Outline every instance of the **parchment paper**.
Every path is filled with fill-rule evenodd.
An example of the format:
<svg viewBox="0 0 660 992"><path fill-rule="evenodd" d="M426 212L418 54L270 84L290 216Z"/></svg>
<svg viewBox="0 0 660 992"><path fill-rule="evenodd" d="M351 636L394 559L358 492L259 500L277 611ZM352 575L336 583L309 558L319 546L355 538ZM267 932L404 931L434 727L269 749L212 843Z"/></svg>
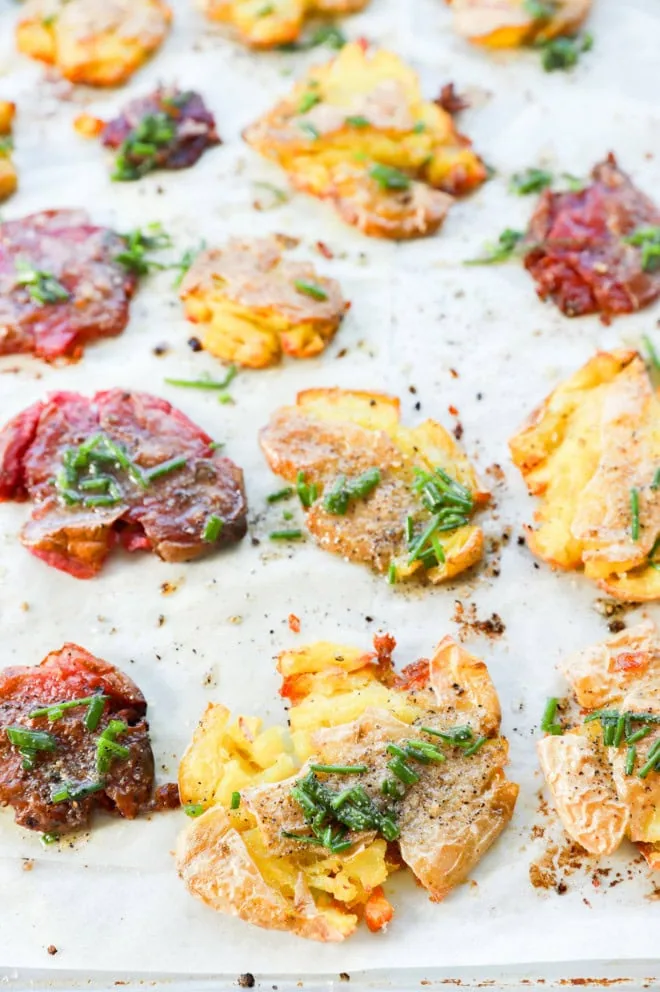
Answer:
<svg viewBox="0 0 660 992"><path fill-rule="evenodd" d="M660 11L655 0L596 0L592 20L595 48L572 73L544 74L535 53L486 56L455 37L442 0L377 0L345 29L394 48L420 71L428 97L451 79L474 100L459 122L498 175L474 196L453 208L439 237L400 246L369 240L341 225L329 208L300 194L279 209L255 212L256 180L287 186L283 176L241 143L240 130L283 93L308 62L323 60L327 53L252 55L225 39L183 0L175 2L175 29L160 54L121 92L93 93L46 81L42 68L12 52L12 25L19 6L5 0L0 17L0 95L20 104L15 143L22 188L2 211L8 218L51 207L80 206L120 230L161 220L182 251L203 238L215 245L233 234L282 232L302 238L298 253L341 281L354 306L328 355L238 377L232 388L235 406L221 406L213 395L170 388L163 379L221 373L217 362L185 344L194 329L184 321L169 271L146 279L134 302L130 324L122 337L89 348L81 363L54 369L28 359L0 358L0 420L5 420L52 389L94 390L120 385L165 395L218 439L246 473L255 542L192 565L167 565L148 555L115 556L97 580L82 582L50 569L24 551L17 536L28 507L9 504L0 507L0 657L2 664L35 663L66 640L76 641L132 674L147 696L159 777L170 780L204 706L213 699L273 722L283 719L272 658L283 648L323 638L367 646L378 629L396 634L400 666L428 653L443 634L458 631L451 619L457 599L476 603L480 619L497 611L507 628L500 640L471 637L467 646L487 659L502 699L504 731L511 740L511 775L522 787L514 822L467 883L438 906L403 876L388 886L397 916L385 936L362 931L345 944L321 946L214 914L188 895L173 868L171 850L185 817L179 812L131 823L102 819L89 838L43 850L38 837L15 827L10 810L0 813L0 961L3 967L191 973L335 973L373 967L442 969L455 966L649 956L660 912L645 868L615 887L592 883L593 870L574 875L565 894L535 890L528 881L529 863L541 854L546 840L529 838L539 820L534 736L545 697L565 689L553 667L562 655L607 635L606 623L593 607L599 592L583 578L537 566L516 539L534 509L507 457L506 439L547 392L599 348L634 342L657 325L657 307L604 328L596 319L569 320L537 301L530 278L518 264L468 269L460 264L506 227L523 227L533 202L506 191L510 172L536 164L581 175L610 150L656 200L660 125L657 92ZM297 389L323 385L383 389L400 395L407 424L432 415L451 427L448 405L459 409L466 448L483 470L498 462L507 476L484 519L492 538L512 529L496 575L420 592L392 589L362 568L330 557L309 543L289 549L270 545L265 533L281 522L281 505L265 511L265 495L276 486L257 447L256 432L276 406L293 401ZM130 96L148 91L160 80L200 89L215 113L224 143L186 173L158 173L133 184L110 184L104 150L75 136L70 123L83 106L108 116ZM635 853L628 847L610 863L615 878ZM336 255L328 262L313 250L320 238ZM300 636L287 629L290 611L302 618ZM152 350L165 342L170 351L158 358Z"/></svg>

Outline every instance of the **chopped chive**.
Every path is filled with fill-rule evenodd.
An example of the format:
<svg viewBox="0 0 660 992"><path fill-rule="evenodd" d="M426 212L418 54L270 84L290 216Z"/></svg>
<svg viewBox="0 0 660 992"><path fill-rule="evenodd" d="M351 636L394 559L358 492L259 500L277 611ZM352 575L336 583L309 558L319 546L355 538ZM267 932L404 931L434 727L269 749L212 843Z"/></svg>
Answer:
<svg viewBox="0 0 660 992"><path fill-rule="evenodd" d="M464 754L467 758L473 755L487 742L488 738L482 735L477 738L470 746L464 749Z"/></svg>
<svg viewBox="0 0 660 992"><path fill-rule="evenodd" d="M285 521L290 521L294 519L294 514L290 511L287 510L283 511L282 516Z"/></svg>
<svg viewBox="0 0 660 992"><path fill-rule="evenodd" d="M279 540L300 540L303 536L303 532L299 529L292 529L290 530L278 530L270 532L268 536L270 540L278 541Z"/></svg>
<svg viewBox="0 0 660 992"><path fill-rule="evenodd" d="M298 121L298 129L305 134L310 139L314 141L318 140L320 136L318 129L309 121Z"/></svg>
<svg viewBox="0 0 660 992"><path fill-rule="evenodd" d="M487 254L477 258L464 261L463 265L497 264L509 260L512 255L525 237L524 232L508 228L499 235L496 245L486 245Z"/></svg>
<svg viewBox="0 0 660 992"><path fill-rule="evenodd" d="M303 94L298 105L297 113L302 115L306 113L316 105L321 102L321 98L316 92L309 90Z"/></svg>
<svg viewBox="0 0 660 992"><path fill-rule="evenodd" d="M54 722L62 718L66 710L83 706L88 706L95 705L98 699L104 700L108 698L106 695L97 694L90 696L77 699L59 702L33 710L28 715L30 719L46 716L49 722Z"/></svg>
<svg viewBox="0 0 660 992"><path fill-rule="evenodd" d="M369 170L369 176L375 180L383 189L392 190L408 190L411 184L411 180L409 176L403 172L393 167L384 164L376 163Z"/></svg>
<svg viewBox="0 0 660 992"><path fill-rule="evenodd" d="M405 536L407 544L410 545L413 539L414 535L414 521L412 516L408 515L406 519L405 530Z"/></svg>
<svg viewBox="0 0 660 992"><path fill-rule="evenodd" d="M231 795L231 801L230 806L233 811L239 808L241 800L240 792L234 791Z"/></svg>
<svg viewBox="0 0 660 992"><path fill-rule="evenodd" d="M631 525L631 539L634 541L638 541L640 534L640 517L639 490L634 486L630 491Z"/></svg>
<svg viewBox="0 0 660 992"><path fill-rule="evenodd" d="M51 304L68 301L71 297L70 293L53 274L32 268L29 263L19 260L15 263L17 272L15 279L15 284L26 288L29 296L35 302L43 304Z"/></svg>
<svg viewBox="0 0 660 992"><path fill-rule="evenodd" d="M168 460L156 465L152 469L145 470L144 474L147 481L149 483L173 472L187 465L187 458L180 456Z"/></svg>
<svg viewBox="0 0 660 992"><path fill-rule="evenodd" d="M318 496L318 488L316 483L306 483L305 478L305 473L302 471L298 471L296 479L296 491L302 505L305 509L309 509Z"/></svg>
<svg viewBox="0 0 660 992"><path fill-rule="evenodd" d="M215 543L219 538L222 532L225 522L222 518L215 514L211 514L207 519L202 534L202 540L206 543Z"/></svg>
<svg viewBox="0 0 660 992"><path fill-rule="evenodd" d="M348 126L360 129L366 128L370 126L370 122L367 117L360 115L352 115L345 118L345 122Z"/></svg>
<svg viewBox="0 0 660 992"><path fill-rule="evenodd" d="M328 295L322 287L317 284L303 280L294 280L294 286L297 291L302 294L310 297L318 301L325 301L328 299Z"/></svg>
<svg viewBox="0 0 660 992"><path fill-rule="evenodd" d="M192 818L195 818L203 814L206 808L201 804L188 803L183 805L183 810L186 815Z"/></svg>
<svg viewBox="0 0 660 992"><path fill-rule="evenodd" d="M436 533L431 535L430 540L438 565L442 564L446 562L446 557L444 549Z"/></svg>
<svg viewBox="0 0 660 992"><path fill-rule="evenodd" d="M638 777L645 779L654 768L660 757L660 738L652 745L647 756L647 760L638 773Z"/></svg>
<svg viewBox="0 0 660 992"><path fill-rule="evenodd" d="M90 703L84 719L85 728L92 732L96 730L100 721L105 706L106 696L102 695L97 695Z"/></svg>
<svg viewBox="0 0 660 992"><path fill-rule="evenodd" d="M107 773L114 758L126 759L130 754L130 748L117 743L117 737L122 735L128 730L128 726L123 720L112 719L97 739L96 746L97 750L96 759L97 771L100 777Z"/></svg>
<svg viewBox="0 0 660 992"><path fill-rule="evenodd" d="M388 766L395 776L406 785L410 785L419 781L419 776L402 758L397 755L388 762Z"/></svg>
<svg viewBox="0 0 660 992"><path fill-rule="evenodd" d="M52 792L50 799L51 803L57 803L67 801L77 801L95 793L103 789L103 783L99 782L95 782L78 785L69 782L63 784Z"/></svg>
<svg viewBox="0 0 660 992"><path fill-rule="evenodd" d="M318 837L311 835L300 835L290 831L282 830L280 834L281 836L289 839L293 839L302 843L305 843L319 845L323 845L323 841Z"/></svg>
<svg viewBox="0 0 660 992"><path fill-rule="evenodd" d="M648 335L643 335L641 340L642 340L646 354L647 362L655 372L660 372L660 356L653 343Z"/></svg>
<svg viewBox="0 0 660 992"><path fill-rule="evenodd" d="M593 46L593 36L588 32L583 35L565 36L559 36L542 43L539 47L541 48L541 59L542 65L546 72L550 72L558 70L568 70L576 65L581 54L590 50Z"/></svg>
<svg viewBox="0 0 660 992"><path fill-rule="evenodd" d="M510 183L510 190L519 195L526 195L540 192L550 186L553 180L553 176L551 172L541 169L532 167L521 173L517 173L513 175Z"/></svg>
<svg viewBox="0 0 660 992"><path fill-rule="evenodd" d="M399 780L388 778L381 783L381 793L396 800L402 799L405 794L405 787Z"/></svg>
<svg viewBox="0 0 660 992"><path fill-rule="evenodd" d="M660 467L655 472L651 485L651 489L656 492L660 487Z"/></svg>
<svg viewBox="0 0 660 992"><path fill-rule="evenodd" d="M647 725L639 730L629 735L626 739L628 744L632 745L637 743L649 735L652 731L652 727Z"/></svg>
<svg viewBox="0 0 660 992"><path fill-rule="evenodd" d="M630 744L627 749L625 767L625 774L629 776L633 774L637 755L637 749L634 744Z"/></svg>
<svg viewBox="0 0 660 992"><path fill-rule="evenodd" d="M547 702L544 710L541 722L541 728L545 733L549 733L553 735L560 735L564 733L561 724L555 722L555 718L559 705L559 700L552 696Z"/></svg>
<svg viewBox="0 0 660 992"><path fill-rule="evenodd" d="M397 567L395 561L391 560L389 564L387 576L387 580L388 584L393 585L397 583L398 578Z"/></svg>
<svg viewBox="0 0 660 992"><path fill-rule="evenodd" d="M5 727L6 735L12 745L17 748L23 759L22 763L24 770L30 770L35 766L37 752L54 752L57 748L57 741L51 734L45 731L34 731L19 725Z"/></svg>
<svg viewBox="0 0 660 992"><path fill-rule="evenodd" d="M419 559L427 543L438 528L440 524L441 518L437 513L431 520L411 547L408 562L409 566Z"/></svg>
<svg viewBox="0 0 660 992"><path fill-rule="evenodd" d="M54 833L43 833L40 838L41 842L44 846L49 846L59 841L60 839L58 835Z"/></svg>
<svg viewBox="0 0 660 992"><path fill-rule="evenodd" d="M362 774L368 771L368 765L336 765L310 764L311 771L328 774Z"/></svg>
<svg viewBox="0 0 660 992"><path fill-rule="evenodd" d="M288 499L293 496L295 491L293 487L289 486L270 494L266 498L268 503L274 503Z"/></svg>
<svg viewBox="0 0 660 992"><path fill-rule="evenodd" d="M413 127L413 133L417 134L422 133L426 130L426 123L423 121L417 121Z"/></svg>
<svg viewBox="0 0 660 992"><path fill-rule="evenodd" d="M626 719L625 715L621 714L618 719L614 729L613 746L617 748L620 747L624 737Z"/></svg>
<svg viewBox="0 0 660 992"><path fill-rule="evenodd" d="M193 388L203 390L222 390L226 389L236 376L238 372L236 365L230 365L227 372L223 380L212 380L210 377L197 380L188 380L167 378L163 381L170 385L183 388Z"/></svg>

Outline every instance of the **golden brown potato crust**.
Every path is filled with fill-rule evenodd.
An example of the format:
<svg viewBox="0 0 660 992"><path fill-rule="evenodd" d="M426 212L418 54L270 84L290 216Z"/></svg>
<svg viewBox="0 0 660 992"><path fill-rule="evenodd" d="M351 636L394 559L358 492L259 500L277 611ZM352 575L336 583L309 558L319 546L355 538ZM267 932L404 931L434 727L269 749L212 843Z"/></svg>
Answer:
<svg viewBox="0 0 660 992"><path fill-rule="evenodd" d="M319 275L311 263L286 260L275 238L246 241L233 239L223 248L209 249L200 253L183 279L180 294L188 319L204 326L202 346L222 360L253 368L260 368L279 363L283 353L299 358L313 357L323 351L334 336L348 307L335 280Z"/></svg>
<svg viewBox="0 0 660 992"><path fill-rule="evenodd" d="M432 234L439 228L452 202L452 196L464 195L479 186L487 177L485 166L471 148L469 140L456 131L452 117L437 104L423 100L417 75L390 51L368 51L360 43L350 43L327 65L314 67L294 88L292 93L243 133L246 141L260 153L285 168L293 187L331 202L342 218L370 236L404 240Z"/></svg>
<svg viewBox="0 0 660 992"><path fill-rule="evenodd" d="M368 910L369 897L404 860L436 902L466 877L511 818L519 788L504 777L509 746L498 734L501 708L485 665L447 636L440 643L432 659L413 663L397 675L390 660L395 641L387 635L375 639L376 653L324 641L280 655L278 667L283 677L282 694L291 699L290 728L261 729L261 721L245 717L230 725L228 711L217 705L208 709L180 766L179 788L183 803L198 803L206 810L182 833L177 850L177 869L190 891L209 906L265 928L285 930L323 942L348 938ZM389 746L414 741L439 743L423 727L446 731L466 724L485 738L474 754L442 740L443 763L416 764L419 775L391 807L401 834L389 847L375 830L349 831L350 847L339 854L295 838L311 831L291 790L313 764L365 766L358 783L371 800L383 804L382 782L391 777ZM327 771L322 780L335 791L346 787L347 776ZM231 801L240 791L240 803Z"/></svg>
<svg viewBox="0 0 660 992"><path fill-rule="evenodd" d="M660 773L653 767L642 772L652 750L660 740L660 640L655 624L648 620L566 659L560 667L568 681L580 713L579 722L563 735L548 735L537 744L541 766L561 821L569 835L592 854L611 855L626 837L637 843L652 869L660 866ZM621 721L620 740L612 745L604 742L604 720L599 718L600 713L609 713L612 724ZM629 739L642 730L646 733L631 743Z"/></svg>
<svg viewBox="0 0 660 992"><path fill-rule="evenodd" d="M571 570L581 569L611 595L623 600L638 601L660 599L660 572L649 562L660 530L660 489L653 484L660 458L660 404L642 359L635 351L599 353L549 396L510 443L513 461L519 467L531 493L543 499L535 516L538 526L527 531L528 543L533 552L554 566Z"/></svg>
<svg viewBox="0 0 660 992"><path fill-rule="evenodd" d="M454 25L456 32L476 44L491 48L508 48L539 43L561 35L570 35L578 30L589 14L592 0L556 0L553 4L554 10L551 16L535 16L532 8L522 0L446 0L451 4L454 16Z"/></svg>
<svg viewBox="0 0 660 992"><path fill-rule="evenodd" d="M16 109L15 104L7 101L0 101L0 203L15 192L18 184L18 176L14 165L11 159L12 145L11 137Z"/></svg>
<svg viewBox="0 0 660 992"><path fill-rule="evenodd" d="M483 531L470 522L440 535L445 561L427 569L420 560L409 561L412 542L408 527L417 538L432 518L413 488L416 469L432 472L440 467L470 492L475 508L487 503L489 495L480 485L474 470L452 436L437 422L429 420L412 429L399 426L399 400L386 395L333 389L304 391L298 395L296 406L279 409L260 433L260 445L273 472L294 483L302 472L305 482L317 486L317 496L305 510L307 528L321 547L352 561L361 562L382 573L394 566L398 582L412 577L438 584L479 562L483 552ZM330 513L322 498L342 474L351 481L374 467L380 471L380 483L364 498L351 500L345 514Z"/></svg>
<svg viewBox="0 0 660 992"><path fill-rule="evenodd" d="M16 30L17 48L24 54L57 67L65 78L72 82L96 86L115 86L124 83L162 43L168 31L172 14L164 0L29 0L24 5Z"/></svg>
<svg viewBox="0 0 660 992"><path fill-rule="evenodd" d="M230 25L236 33L240 41L253 48L266 49L294 43L300 36L307 18L317 15L326 16L337 16L359 12L368 5L369 0L276 0L266 3L261 0L201 0L200 6L208 18Z"/></svg>

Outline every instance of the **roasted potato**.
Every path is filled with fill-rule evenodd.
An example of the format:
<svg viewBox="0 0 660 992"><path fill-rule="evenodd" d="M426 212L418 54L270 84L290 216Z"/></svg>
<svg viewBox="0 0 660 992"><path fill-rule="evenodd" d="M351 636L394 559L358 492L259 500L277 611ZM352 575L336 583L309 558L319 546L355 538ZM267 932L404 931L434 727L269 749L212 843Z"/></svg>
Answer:
<svg viewBox="0 0 660 992"><path fill-rule="evenodd" d="M660 461L660 405L642 358L635 352L622 350L598 354L564 384L557 388L510 443L513 461L520 469L531 493L542 497L542 505L535 517L539 527L526 529L530 550L557 568L581 569L611 595L629 601L660 599L660 573L654 565L655 548L660 529L660 491L653 480Z"/></svg>
<svg viewBox="0 0 660 992"><path fill-rule="evenodd" d="M521 0L447 0L452 6L455 29L457 33L476 44L491 48L510 48L544 42L560 35L569 35L577 31L589 14L592 0L542 0L532 3Z"/></svg>
<svg viewBox="0 0 660 992"><path fill-rule="evenodd" d="M567 659L560 667L570 683L576 702L581 709L580 722L566 732L547 735L538 745L541 766L561 820L568 834L591 853L601 855L614 853L625 837L637 843L652 867L660 867L660 663L660 638L652 621L645 621ZM658 763L652 758L655 750L658 755Z"/></svg>
<svg viewBox="0 0 660 992"><path fill-rule="evenodd" d="M181 763L179 785L182 802L202 805L205 811L183 832L177 847L177 867L189 890L211 907L265 928L285 930L319 941L341 941L350 935L363 917L372 931L387 923L393 912L380 887L402 858L436 902L467 875L511 818L519 787L506 780L507 743L499 734L500 707L485 665L449 638L442 639L432 660L413 663L397 675L392 664L393 637L375 638L375 653L324 642L280 655L278 668L283 677L282 694L291 699L290 732L276 728L262 732L260 721L243 717L231 725L224 706L209 707ZM327 830L323 824L312 825L293 791L310 776L325 789L353 787L359 774L360 802L390 818L389 845L376 824L345 826L341 850L328 849L331 834L309 844L310 830ZM391 767L396 748L426 749L428 760L408 751L408 763L416 768L405 789L399 789ZM384 800L383 783L394 783L397 799ZM353 776L331 770L340 766L355 768ZM338 810L355 799L343 794Z"/></svg>
<svg viewBox="0 0 660 992"><path fill-rule="evenodd" d="M15 104L7 101L0 101L0 203L15 192L18 184L17 172L11 158L11 153L13 148L12 137L13 122L16 109Z"/></svg>
<svg viewBox="0 0 660 992"><path fill-rule="evenodd" d="M321 353L334 336L348 307L335 280L319 275L311 263L285 260L276 239L260 239L248 242L232 239L224 248L208 249L200 253L183 279L180 294L188 320L205 326L202 341L203 347L222 360L253 368L261 368L278 363L284 353L300 359Z"/></svg>
<svg viewBox="0 0 660 992"><path fill-rule="evenodd" d="M317 66L293 88L293 92L243 133L246 141L261 154L283 166L295 188L331 202L345 221L371 236L405 240L436 232L452 202L452 196L469 193L486 179L485 165L472 150L469 141L455 130L452 117L437 104L423 100L417 75L392 53L383 50L371 52L358 43L350 43L327 65Z"/></svg>
<svg viewBox="0 0 660 992"><path fill-rule="evenodd" d="M411 579L440 583L471 567L482 558L484 540L481 528L470 522L472 512L487 502L490 494L482 488L470 463L451 435L439 424L429 419L413 429L399 426L399 400L383 394L320 388L298 394L296 406L279 409L260 433L261 447L272 470L289 481L306 484L311 498L303 500L307 527L320 546L347 559L365 563L398 583ZM441 473L440 487L464 507L458 515L428 500L425 479L432 489ZM342 501L335 498L337 489L348 495L371 475L378 480L369 491ZM424 540L422 535L439 513L438 528ZM435 553L427 550L434 543Z"/></svg>
<svg viewBox="0 0 660 992"><path fill-rule="evenodd" d="M208 18L231 25L241 42L253 48L266 49L294 43L300 35L307 17L316 15L331 16L349 14L363 10L370 0L268 0L201 0L201 6Z"/></svg>
<svg viewBox="0 0 660 992"><path fill-rule="evenodd" d="M104 87L123 84L137 70L162 43L169 29L172 14L164 0L26 0L16 30L17 48L24 54L57 67L64 77L75 83Z"/></svg>

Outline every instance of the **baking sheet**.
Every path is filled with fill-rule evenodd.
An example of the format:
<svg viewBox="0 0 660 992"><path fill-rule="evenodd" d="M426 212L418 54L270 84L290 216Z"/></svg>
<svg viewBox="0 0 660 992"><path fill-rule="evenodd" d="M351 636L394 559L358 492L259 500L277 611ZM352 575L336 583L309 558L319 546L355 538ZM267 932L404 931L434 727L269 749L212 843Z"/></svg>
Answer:
<svg viewBox="0 0 660 992"><path fill-rule="evenodd" d="M51 368L24 358L0 358L0 418L2 422L52 389L140 388L167 397L212 434L245 470L255 542L191 565L169 565L147 556L115 556L98 579L84 583L47 568L22 548L17 536L28 507L9 504L0 507L0 640L2 664L34 663L69 639L127 670L149 698L153 744L162 781L170 780L202 710L211 699L277 723L283 718L272 660L279 650L323 638L366 646L379 629L396 634L400 666L428 653L443 634L457 632L454 602L475 603L480 619L498 612L507 628L499 640L470 635L465 644L487 660L502 699L504 731L511 741L511 777L522 785L514 822L465 884L439 906L403 876L387 884L397 915L387 934L374 936L362 930L343 945L318 945L216 915L189 896L173 870L171 851L185 817L179 812L132 823L103 819L90 837L44 850L37 836L15 828L10 811L0 812L0 962L4 971L46 968L87 977L98 970L140 975L332 974L380 969L395 979L413 966L433 976L439 969L647 957L660 910L649 874L638 865L628 877L632 848L607 863L621 884L593 884L594 865L570 876L564 895L532 888L528 865L543 853L548 837L531 839L534 826L550 827L538 812L540 783L533 743L544 699L564 688L553 667L561 656L607 635L606 622L594 607L599 593L582 578L537 567L516 539L533 508L507 458L506 440L534 405L597 348L635 342L657 325L658 307L605 328L594 318L571 321L537 301L528 275L517 265L465 269L461 264L504 228L522 226L533 204L506 192L509 173L534 164L582 175L610 149L644 190L656 195L660 126L656 81L660 20L656 0L597 0L591 24L596 46L573 73L544 74L534 53L488 57L455 38L442 0L373 0L369 11L345 23L347 32L394 48L420 71L428 97L450 79L474 101L459 123L499 175L474 196L453 208L442 233L433 239L399 246L370 240L340 225L328 207L299 195L275 210L255 212L256 181L286 185L280 171L263 162L241 142L240 131L324 53L251 55L224 38L183 0L175 1L175 29L159 56L122 91L98 94L45 80L42 68L12 53L11 29L18 5L6 0L0 14L0 96L19 101L16 143L22 189L1 211L7 219L50 207L81 206L121 231L159 220L174 237L179 252L205 238L210 245L235 235L280 232L302 238L297 253L340 280L354 307L325 357L240 376L231 387L235 406L219 405L214 395L173 389L163 379L220 372L212 357L190 352L187 326L166 271L146 279L134 302L130 324L122 337L90 347L79 365ZM256 444L257 429L302 387L333 386L385 389L400 396L406 423L431 415L451 427L450 404L459 409L466 448L483 470L498 463L506 474L483 521L493 539L512 528L498 566L464 583L421 591L393 589L361 568L328 556L313 546L273 547L264 536L281 518L281 505L265 509L265 496L275 485ZM74 135L70 122L84 108L108 116L131 96L148 92L159 80L201 90L213 110L225 143L185 173L158 173L133 184L109 184L106 153ZM291 634L286 623L291 611L302 619L301 635ZM336 253L328 262L313 250L319 238ZM160 358L152 350L165 343L170 349Z"/></svg>

